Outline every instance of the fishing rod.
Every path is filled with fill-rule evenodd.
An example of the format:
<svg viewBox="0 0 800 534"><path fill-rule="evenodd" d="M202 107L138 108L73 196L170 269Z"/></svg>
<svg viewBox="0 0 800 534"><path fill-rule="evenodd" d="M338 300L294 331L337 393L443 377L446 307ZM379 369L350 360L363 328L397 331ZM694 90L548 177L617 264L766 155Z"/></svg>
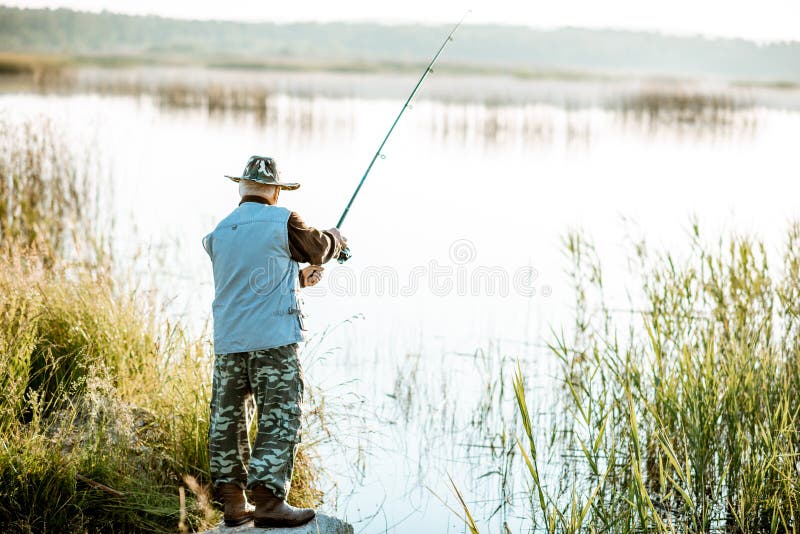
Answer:
<svg viewBox="0 0 800 534"><path fill-rule="evenodd" d="M468 10L457 24L453 28L437 51L414 87L377 150L373 156L365 172L345 208L336 226L340 229L353 203L378 157L383 157L382 150L400 119L425 79L429 73L433 72L432 67L448 43L453 40L453 36L471 10ZM345 247L340 251L337 261L342 264L352 256L349 247Z"/></svg>

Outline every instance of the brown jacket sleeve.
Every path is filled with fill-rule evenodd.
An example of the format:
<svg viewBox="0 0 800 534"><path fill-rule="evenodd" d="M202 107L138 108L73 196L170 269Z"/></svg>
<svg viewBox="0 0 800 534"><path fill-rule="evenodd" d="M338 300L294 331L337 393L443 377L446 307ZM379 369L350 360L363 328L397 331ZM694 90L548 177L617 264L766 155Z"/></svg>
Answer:
<svg viewBox="0 0 800 534"><path fill-rule="evenodd" d="M314 265L321 265L337 257L342 246L331 233L310 227L304 222L296 212L291 212L287 225L290 254L292 259L299 263L308 263Z"/></svg>

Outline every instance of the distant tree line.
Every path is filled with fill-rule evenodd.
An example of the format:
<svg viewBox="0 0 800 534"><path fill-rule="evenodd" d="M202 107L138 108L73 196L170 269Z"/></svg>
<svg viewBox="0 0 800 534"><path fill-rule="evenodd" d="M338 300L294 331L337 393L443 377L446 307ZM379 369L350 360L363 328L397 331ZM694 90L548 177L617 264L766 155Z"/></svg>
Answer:
<svg viewBox="0 0 800 534"><path fill-rule="evenodd" d="M63 9L27 9L0 7L0 51L32 52L74 55L133 56L240 59L245 62L277 60L418 63L427 60L450 28L446 26L416 25L384 25L373 23L294 23L288 24L177 20L158 17L79 12ZM539 30L521 26L489 25L468 25L457 33L457 44L448 48L445 60L450 64L526 70L683 76L698 76L736 80L800 82L800 42L761 44L739 39L712 39L701 37L679 37L643 32L577 29Z"/></svg>

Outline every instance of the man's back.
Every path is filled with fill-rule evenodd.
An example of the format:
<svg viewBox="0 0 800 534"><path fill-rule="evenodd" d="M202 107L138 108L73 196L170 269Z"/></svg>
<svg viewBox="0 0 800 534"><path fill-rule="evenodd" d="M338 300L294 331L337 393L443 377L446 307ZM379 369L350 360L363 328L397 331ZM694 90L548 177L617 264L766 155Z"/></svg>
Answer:
<svg viewBox="0 0 800 534"><path fill-rule="evenodd" d="M303 341L297 294L298 264L291 258L287 226L291 211L281 207L252 202L242 204L218 224L214 230L203 239L203 245L212 260L215 286L215 297L213 305L215 353L231 353L265 349Z"/></svg>

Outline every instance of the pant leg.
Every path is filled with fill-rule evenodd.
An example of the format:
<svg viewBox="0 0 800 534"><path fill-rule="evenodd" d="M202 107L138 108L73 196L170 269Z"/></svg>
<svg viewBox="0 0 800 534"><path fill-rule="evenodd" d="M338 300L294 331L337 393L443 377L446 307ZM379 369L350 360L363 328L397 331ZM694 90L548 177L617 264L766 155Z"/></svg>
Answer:
<svg viewBox="0 0 800 534"><path fill-rule="evenodd" d="M279 497L286 498L290 488L295 453L300 440L301 407L303 395L303 376L298 357L298 344L293 344L272 349L257 351L250 358L249 372L251 387L256 401L258 430L249 467L248 489L259 483L270 489Z"/></svg>
<svg viewBox="0 0 800 534"><path fill-rule="evenodd" d="M248 429L252 416L251 388L249 383L247 361L250 353L232 353L228 354L216 354L214 360L209 433L210 475L214 485L225 483L236 483L245 489L247 478L248 464L250 457L250 446L248 438Z"/></svg>

